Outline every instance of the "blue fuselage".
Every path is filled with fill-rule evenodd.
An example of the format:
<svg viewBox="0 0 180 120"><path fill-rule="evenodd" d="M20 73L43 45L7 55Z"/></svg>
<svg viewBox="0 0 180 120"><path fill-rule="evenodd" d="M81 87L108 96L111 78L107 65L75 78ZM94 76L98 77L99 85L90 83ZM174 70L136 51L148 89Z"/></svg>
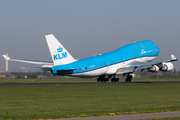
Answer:
<svg viewBox="0 0 180 120"><path fill-rule="evenodd" d="M149 57L156 57L159 53L160 51L158 46L154 44L151 40L147 40L139 42L138 42L124 46L114 51L99 55L94 56L76 61L72 63L63 65L59 65L52 67L52 73L55 75L60 75L84 73L99 69L103 68L104 67L110 66L124 62L131 60L134 60L138 58ZM149 62L148 60L147 62Z"/></svg>

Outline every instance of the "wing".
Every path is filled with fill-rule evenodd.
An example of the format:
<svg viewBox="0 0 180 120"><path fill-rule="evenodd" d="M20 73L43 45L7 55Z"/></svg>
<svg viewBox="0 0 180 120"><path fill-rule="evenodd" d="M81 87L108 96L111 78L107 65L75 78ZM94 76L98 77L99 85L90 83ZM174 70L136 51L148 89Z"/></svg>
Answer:
<svg viewBox="0 0 180 120"><path fill-rule="evenodd" d="M36 67L31 68L27 67L21 67L21 69L34 70L40 70L47 71L51 71L53 69L46 67L38 67L40 68Z"/></svg>
<svg viewBox="0 0 180 120"><path fill-rule="evenodd" d="M14 61L26 63L35 64L42 65L43 68L51 68L55 65L54 64L50 62L36 61L27 60L19 59L12 59L9 57L5 55L2 56L7 60L12 61Z"/></svg>
<svg viewBox="0 0 180 120"><path fill-rule="evenodd" d="M150 62L144 62L134 61L127 65L117 70L116 74L119 74L132 73L138 68L142 70L146 69L150 72L163 71L165 72L166 71L172 70L173 69L173 65L174 64L170 63L178 60L172 53L171 58L170 60L169 60L157 62L153 62L149 63Z"/></svg>

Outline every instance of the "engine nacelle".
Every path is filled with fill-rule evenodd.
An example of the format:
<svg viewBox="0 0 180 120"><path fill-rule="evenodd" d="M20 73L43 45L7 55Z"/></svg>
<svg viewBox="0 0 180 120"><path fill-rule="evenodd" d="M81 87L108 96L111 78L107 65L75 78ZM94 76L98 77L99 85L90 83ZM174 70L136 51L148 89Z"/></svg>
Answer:
<svg viewBox="0 0 180 120"><path fill-rule="evenodd" d="M152 67L147 69L149 70L147 71L151 72L155 72L159 71L159 67L156 65L152 65Z"/></svg>
<svg viewBox="0 0 180 120"><path fill-rule="evenodd" d="M173 70L173 64L170 62L166 63L164 63L162 64L162 68L160 70L164 72L170 71Z"/></svg>

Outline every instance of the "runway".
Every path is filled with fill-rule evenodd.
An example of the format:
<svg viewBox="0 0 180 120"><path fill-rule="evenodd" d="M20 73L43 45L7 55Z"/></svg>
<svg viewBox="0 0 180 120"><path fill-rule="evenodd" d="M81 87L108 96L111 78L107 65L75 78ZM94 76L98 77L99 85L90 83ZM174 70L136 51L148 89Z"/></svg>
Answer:
<svg viewBox="0 0 180 120"><path fill-rule="evenodd" d="M163 84L176 83L180 83L180 81L156 81L154 82L133 82L129 83L123 82L119 82L113 83L115 82L111 83L113 82L105 82L107 83L103 82L104 83L100 82L65 82L59 83L61 82L57 83L0 83L0 86L30 86L45 85L56 85L54 86L63 85L101 85L116 84Z"/></svg>
<svg viewBox="0 0 180 120"><path fill-rule="evenodd" d="M155 113L141 114L125 115L121 115L109 116L93 117L78 118L74 118L58 119L54 119L57 120L141 120L150 119L154 119L169 118L180 117L180 112L165 112L161 113Z"/></svg>

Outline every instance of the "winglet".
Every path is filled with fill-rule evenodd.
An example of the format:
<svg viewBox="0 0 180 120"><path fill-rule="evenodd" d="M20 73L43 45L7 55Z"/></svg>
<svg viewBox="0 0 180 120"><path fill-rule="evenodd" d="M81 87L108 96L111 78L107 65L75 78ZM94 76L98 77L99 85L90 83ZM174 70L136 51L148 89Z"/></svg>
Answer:
<svg viewBox="0 0 180 120"><path fill-rule="evenodd" d="M172 54L171 55L171 60L164 61L167 62L171 62L179 60Z"/></svg>
<svg viewBox="0 0 180 120"><path fill-rule="evenodd" d="M11 58L5 55L2 56L7 60L11 60L9 59Z"/></svg>
<svg viewBox="0 0 180 120"><path fill-rule="evenodd" d="M178 60L172 53L171 58L171 60L175 61Z"/></svg>

